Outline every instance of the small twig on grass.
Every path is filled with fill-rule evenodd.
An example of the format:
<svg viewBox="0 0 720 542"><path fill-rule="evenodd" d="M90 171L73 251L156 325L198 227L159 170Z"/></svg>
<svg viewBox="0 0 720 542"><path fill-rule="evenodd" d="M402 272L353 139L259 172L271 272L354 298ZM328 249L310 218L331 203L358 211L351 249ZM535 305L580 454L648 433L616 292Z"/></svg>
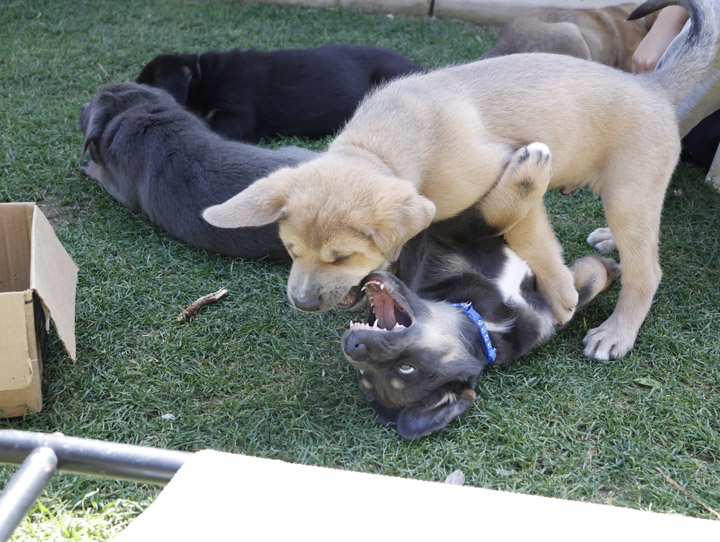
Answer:
<svg viewBox="0 0 720 542"><path fill-rule="evenodd" d="M110 75L109 74L103 66L99 63L97 63L97 65L107 79L110 79Z"/></svg>
<svg viewBox="0 0 720 542"><path fill-rule="evenodd" d="M720 519L720 514L715 510L691 494L677 482L663 472L660 468L656 466L656 469L668 482L679 490L684 494L692 499L698 503L708 511L719 519Z"/></svg>
<svg viewBox="0 0 720 542"><path fill-rule="evenodd" d="M183 311L177 316L177 321L183 321L192 317L196 316L201 308L207 305L215 303L226 296L227 296L228 292L224 287L214 293L203 296L193 302Z"/></svg>

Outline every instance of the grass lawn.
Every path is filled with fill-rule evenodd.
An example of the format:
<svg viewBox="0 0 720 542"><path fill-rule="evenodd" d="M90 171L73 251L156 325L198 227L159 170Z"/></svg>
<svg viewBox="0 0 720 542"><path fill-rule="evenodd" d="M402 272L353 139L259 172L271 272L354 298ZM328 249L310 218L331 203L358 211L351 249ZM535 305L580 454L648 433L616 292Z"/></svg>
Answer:
<svg viewBox="0 0 720 542"><path fill-rule="evenodd" d="M703 517L713 516L662 478L659 468L712 508L720 510L720 195L706 185L701 171L681 164L670 186L663 217L660 254L665 276L633 351L620 361L600 362L583 357L581 337L611 314L618 289L598 299L554 340L506 369L490 371L477 385L478 399L469 411L441 432L408 444L391 429L379 426L358 391L355 373L341 355L339 340L350 315L341 313L303 314L291 309L284 295L289 265L229 259L200 251L176 241L117 203L93 181L79 174L81 135L77 123L79 108L103 84L132 80L146 61L161 52L257 47L268 49L315 46L336 41L388 46L429 67L472 61L491 43L493 32L461 23L232 2L12 0L2 2L0 37L0 201L36 201L53 220L59 237L80 268L77 308L78 362L70 361L54 333L43 379L44 411L22 419L0 421L0 426L193 451L208 448L336 468L439 481L461 468L469 485ZM16 540L102 540L111 537L158 495L158 487L58 474L16 534ZM584 237L604 222L599 201L585 190L568 196L548 195L548 206L569 260L589 252ZM190 301L226 285L231 296L182 324L174 318ZM7 481L15 468L1 467L0 484ZM318 149L328 142L292 141Z"/></svg>

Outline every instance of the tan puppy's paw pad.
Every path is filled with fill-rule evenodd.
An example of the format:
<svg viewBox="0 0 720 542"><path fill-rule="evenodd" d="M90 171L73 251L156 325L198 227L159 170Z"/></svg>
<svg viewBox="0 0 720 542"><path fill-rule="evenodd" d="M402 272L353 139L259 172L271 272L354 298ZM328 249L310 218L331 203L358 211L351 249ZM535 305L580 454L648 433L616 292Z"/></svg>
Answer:
<svg viewBox="0 0 720 542"><path fill-rule="evenodd" d="M634 337L629 337L622 333L617 332L607 321L599 327L589 330L582 342L585 346L584 353L586 356L600 360L614 360L619 358L626 354L634 345Z"/></svg>
<svg viewBox="0 0 720 542"><path fill-rule="evenodd" d="M588 244L596 250L602 253L610 253L616 250L617 246L613 235L610 228L604 227L606 228L598 228L589 235L587 239Z"/></svg>

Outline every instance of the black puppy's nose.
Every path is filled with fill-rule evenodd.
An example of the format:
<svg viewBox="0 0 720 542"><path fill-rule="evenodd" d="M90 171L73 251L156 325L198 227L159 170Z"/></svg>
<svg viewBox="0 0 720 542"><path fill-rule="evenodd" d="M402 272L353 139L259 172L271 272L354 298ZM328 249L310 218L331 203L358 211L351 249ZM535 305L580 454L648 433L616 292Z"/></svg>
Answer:
<svg viewBox="0 0 720 542"><path fill-rule="evenodd" d="M302 311L308 312L312 312L320 310L320 302L319 298L312 296L303 296L301 297L292 297L291 301L294 307Z"/></svg>
<svg viewBox="0 0 720 542"><path fill-rule="evenodd" d="M361 341L357 340L352 337L348 337L347 339L343 341L343 347L346 354L354 358L356 358L366 353L367 349L366 344Z"/></svg>

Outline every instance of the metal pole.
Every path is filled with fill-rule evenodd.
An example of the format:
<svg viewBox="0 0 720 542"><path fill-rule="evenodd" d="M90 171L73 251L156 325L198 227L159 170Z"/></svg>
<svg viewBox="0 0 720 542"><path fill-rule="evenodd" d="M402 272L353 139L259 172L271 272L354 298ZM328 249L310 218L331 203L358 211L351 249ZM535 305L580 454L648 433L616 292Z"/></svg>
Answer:
<svg viewBox="0 0 720 542"><path fill-rule="evenodd" d="M164 449L102 441L60 435L11 430L0 430L0 463L20 463L37 447L47 447L56 453L58 470L116 479L126 479L163 485L167 483L192 453Z"/></svg>
<svg viewBox="0 0 720 542"><path fill-rule="evenodd" d="M29 454L0 495L0 541L4 542L9 539L14 530L24 517L56 471L57 465L57 457L52 449L44 446L35 449Z"/></svg>

